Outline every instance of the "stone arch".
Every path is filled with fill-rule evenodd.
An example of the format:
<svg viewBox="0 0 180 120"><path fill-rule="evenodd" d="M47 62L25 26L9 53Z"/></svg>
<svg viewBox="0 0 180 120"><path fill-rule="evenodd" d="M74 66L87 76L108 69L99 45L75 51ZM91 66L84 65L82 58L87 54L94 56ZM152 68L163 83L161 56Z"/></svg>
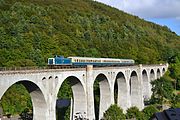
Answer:
<svg viewBox="0 0 180 120"><path fill-rule="evenodd" d="M100 97L99 110L99 118L97 119L101 119L103 117L103 113L108 109L111 104L111 96L110 85L106 76L105 75L100 73L95 79L96 80L99 82L100 93Z"/></svg>
<svg viewBox="0 0 180 120"><path fill-rule="evenodd" d="M149 88L150 90L149 85L150 83L149 82L147 72L148 71L144 70L142 72L142 81L143 83L142 87L143 93L143 97L144 99L148 99L149 97Z"/></svg>
<svg viewBox="0 0 180 120"><path fill-rule="evenodd" d="M165 68L163 68L162 71L162 75L166 74L165 73Z"/></svg>
<svg viewBox="0 0 180 120"><path fill-rule="evenodd" d="M130 76L129 84L130 88L131 103L131 106L138 106L136 107L141 108L141 101L142 103L141 98L142 97L141 94L140 83L138 79L138 76L136 71L132 71L131 75Z"/></svg>
<svg viewBox="0 0 180 120"><path fill-rule="evenodd" d="M87 112L87 104L85 91L84 87L82 83L77 77L73 76L68 76L63 82L66 80L69 81L72 91L73 95L73 97L71 101L72 102L71 105L71 114L72 112L70 119L72 116L72 119L75 119L75 117L81 115L86 116ZM60 90L62 83L59 88L59 90ZM58 79L58 77L55 78Z"/></svg>
<svg viewBox="0 0 180 120"><path fill-rule="evenodd" d="M150 72L150 82L149 80L150 85L149 90L150 91L149 98L152 94L152 90L151 92L152 87L151 82L152 81L156 79L155 76L155 74L154 69L151 69Z"/></svg>
<svg viewBox="0 0 180 120"><path fill-rule="evenodd" d="M128 95L128 91L127 82L123 73L121 72L119 72L116 77L117 86L118 90L117 103L123 110L126 110L128 107L128 99L127 101ZM114 83L114 87L115 89L115 85Z"/></svg>
<svg viewBox="0 0 180 120"><path fill-rule="evenodd" d="M20 84L24 85L24 86L27 90L29 93L31 97L33 108L33 120L47 120L48 118L48 109L44 94L43 92L38 85L31 81L27 80L21 80L19 81L15 81L17 82L13 83L7 87L3 93L4 94L12 85L16 84Z"/></svg>
<svg viewBox="0 0 180 120"><path fill-rule="evenodd" d="M157 78L158 80L161 76L160 69L158 67L157 72Z"/></svg>
<svg viewBox="0 0 180 120"><path fill-rule="evenodd" d="M150 74L150 81L156 80L155 79L155 73L153 69L151 69Z"/></svg>

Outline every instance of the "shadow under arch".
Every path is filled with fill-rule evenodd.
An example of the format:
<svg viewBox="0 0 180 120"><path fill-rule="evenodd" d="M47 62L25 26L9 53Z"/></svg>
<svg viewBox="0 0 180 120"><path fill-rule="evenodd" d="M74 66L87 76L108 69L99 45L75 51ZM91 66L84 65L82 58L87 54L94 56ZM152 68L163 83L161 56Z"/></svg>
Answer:
<svg viewBox="0 0 180 120"><path fill-rule="evenodd" d="M75 119L81 117L85 118L87 114L86 111L87 113L87 102L86 97L85 90L82 83L81 82L77 77L73 76L70 76L66 78L63 82L59 88L59 92L61 92L60 90L64 82L67 81L71 88L72 92L71 106L70 111L71 115L70 113L70 118L74 120Z"/></svg>
<svg viewBox="0 0 180 120"><path fill-rule="evenodd" d="M142 87L143 93L143 97L144 99L148 99L150 96L149 95L149 91L150 87L149 89L150 83L148 79L147 71L145 70L143 70L142 73L142 80L143 84Z"/></svg>
<svg viewBox="0 0 180 120"><path fill-rule="evenodd" d="M162 71L162 75L166 74L165 73L165 68L163 68Z"/></svg>
<svg viewBox="0 0 180 120"><path fill-rule="evenodd" d="M128 107L128 100L127 102L128 96L128 89L126 80L124 74L121 72L119 72L116 77L115 83L114 85L114 96L115 96L116 96L115 94L117 94L117 99L116 97L114 97L116 99L114 100L118 102L116 103L124 110L126 110ZM117 88L117 92L116 90Z"/></svg>
<svg viewBox="0 0 180 120"><path fill-rule="evenodd" d="M30 95L32 103L33 109L33 120L46 120L48 117L48 113L46 101L44 95L42 91L36 84L31 81L25 80L21 80L17 82L12 84L12 85L7 88L5 92L12 86L16 84L22 84L26 89Z"/></svg>
<svg viewBox="0 0 180 120"><path fill-rule="evenodd" d="M141 99L142 95L141 97L140 81L138 80L138 76L136 72L137 71L132 71L131 75L130 76L129 84L130 88L131 103L131 106L135 106L139 108L141 108Z"/></svg>
<svg viewBox="0 0 180 120"><path fill-rule="evenodd" d="M102 118L103 117L103 113L108 109L111 104L111 98L110 85L107 78L104 74L100 74L95 78L94 85L94 102L95 114L96 120L98 120Z"/></svg>
<svg viewBox="0 0 180 120"><path fill-rule="evenodd" d="M160 79L161 75L159 67L157 70L157 79Z"/></svg>
<svg viewBox="0 0 180 120"><path fill-rule="evenodd" d="M155 73L153 69L151 69L150 74L150 82L154 80L155 80Z"/></svg>
<svg viewBox="0 0 180 120"><path fill-rule="evenodd" d="M151 69L150 72L149 76L150 74L149 78L150 76L150 82L149 80L150 86L150 93L149 95L151 98L152 92L151 88L152 89L151 81L153 81L157 78L155 78L155 74L154 69Z"/></svg>

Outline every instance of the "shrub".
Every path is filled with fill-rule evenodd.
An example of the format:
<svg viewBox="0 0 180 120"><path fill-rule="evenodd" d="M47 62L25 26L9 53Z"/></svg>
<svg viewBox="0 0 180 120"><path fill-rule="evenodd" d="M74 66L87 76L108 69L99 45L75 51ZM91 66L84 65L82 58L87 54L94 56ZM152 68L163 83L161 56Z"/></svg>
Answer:
<svg viewBox="0 0 180 120"><path fill-rule="evenodd" d="M107 109L109 110L105 111L104 115L104 119L107 120L125 120L126 118L124 114L123 115L123 110L115 104L113 105L112 105Z"/></svg>
<svg viewBox="0 0 180 120"><path fill-rule="evenodd" d="M154 113L158 112L158 109L152 105L149 106L143 109L144 116L147 120L151 118Z"/></svg>
<svg viewBox="0 0 180 120"><path fill-rule="evenodd" d="M134 106L135 107L131 107L127 110L126 117L129 119L134 119L141 120L145 120L143 113L141 111L140 112L138 108Z"/></svg>

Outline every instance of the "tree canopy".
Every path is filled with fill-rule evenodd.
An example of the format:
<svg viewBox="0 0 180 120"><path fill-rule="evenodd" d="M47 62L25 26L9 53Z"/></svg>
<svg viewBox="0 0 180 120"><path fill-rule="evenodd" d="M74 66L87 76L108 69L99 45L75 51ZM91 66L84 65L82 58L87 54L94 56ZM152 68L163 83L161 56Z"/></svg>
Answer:
<svg viewBox="0 0 180 120"><path fill-rule="evenodd" d="M108 109L109 110L105 111L104 115L104 119L107 120L125 120L126 118L127 117L123 114L123 110L119 107L118 108L117 104L113 104L115 105L111 105Z"/></svg>
<svg viewBox="0 0 180 120"><path fill-rule="evenodd" d="M0 67L23 66L43 66L47 64L47 58L55 55L74 56L104 57L121 58L132 58L138 63L157 63L167 61L179 51L180 37L166 27L160 26L131 15L97 2L89 0L58 0L30 0L26 1L22 0L1 0L0 5L0 59L1 57Z"/></svg>

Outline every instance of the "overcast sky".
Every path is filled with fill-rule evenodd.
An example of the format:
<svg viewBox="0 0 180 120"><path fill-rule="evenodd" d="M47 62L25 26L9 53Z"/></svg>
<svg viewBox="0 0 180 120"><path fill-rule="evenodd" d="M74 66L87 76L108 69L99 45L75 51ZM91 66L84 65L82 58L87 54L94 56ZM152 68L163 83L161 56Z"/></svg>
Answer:
<svg viewBox="0 0 180 120"><path fill-rule="evenodd" d="M145 19L159 24L168 26L171 30L175 32L179 35L180 35L180 0L95 0L104 3L117 8L126 12L140 17Z"/></svg>

